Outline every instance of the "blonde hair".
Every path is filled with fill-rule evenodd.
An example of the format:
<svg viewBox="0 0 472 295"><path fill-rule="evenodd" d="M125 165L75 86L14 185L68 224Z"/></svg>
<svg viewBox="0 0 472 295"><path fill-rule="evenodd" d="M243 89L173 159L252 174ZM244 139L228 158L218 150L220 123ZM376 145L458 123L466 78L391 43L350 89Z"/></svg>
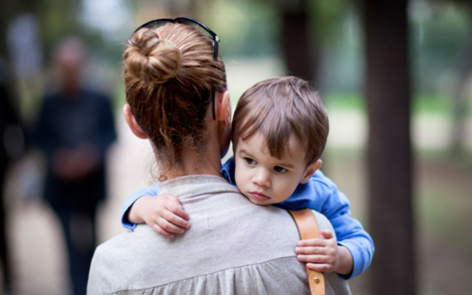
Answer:
<svg viewBox="0 0 472 295"><path fill-rule="evenodd" d="M124 64L124 79L126 94L126 99L137 122L153 144L160 170L181 164L181 158L184 147L193 149L198 153L207 143L205 117L210 106L214 107L211 102L211 93L212 87L223 93L226 89L226 78L224 65L220 56L217 61L214 60L212 39L189 25L168 23L158 27L138 29L128 41L123 54Z"/></svg>
<svg viewBox="0 0 472 295"><path fill-rule="evenodd" d="M319 159L325 147L329 129L328 117L320 96L310 85L307 81L291 76L276 78L261 81L246 91L239 100L234 116L232 130L233 149L236 150L238 139L248 140L257 133L261 133L265 140L270 154L280 159L286 151L290 136L294 135L301 144L306 152L306 161L308 165Z"/></svg>

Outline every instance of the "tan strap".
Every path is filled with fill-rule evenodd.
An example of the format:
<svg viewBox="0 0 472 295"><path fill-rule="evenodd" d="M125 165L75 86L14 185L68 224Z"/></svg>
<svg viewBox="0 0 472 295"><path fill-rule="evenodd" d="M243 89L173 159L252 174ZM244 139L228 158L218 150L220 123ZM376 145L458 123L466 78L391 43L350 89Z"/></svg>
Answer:
<svg viewBox="0 0 472 295"><path fill-rule="evenodd" d="M316 238L320 238L320 235L317 222L315 217L313 213L310 209L303 209L301 210L288 210L292 216L298 228L299 233L302 241L303 240ZM323 273L319 272L309 269L306 266L307 276L311 295L325 295L325 279Z"/></svg>

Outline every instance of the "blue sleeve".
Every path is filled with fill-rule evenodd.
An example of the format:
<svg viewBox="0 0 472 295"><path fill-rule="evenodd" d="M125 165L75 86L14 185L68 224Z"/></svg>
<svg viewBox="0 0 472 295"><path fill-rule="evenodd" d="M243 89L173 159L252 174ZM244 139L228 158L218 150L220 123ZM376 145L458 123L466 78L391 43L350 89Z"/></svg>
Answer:
<svg viewBox="0 0 472 295"><path fill-rule="evenodd" d="M363 272L370 266L375 248L371 237L364 229L361 223L357 220L351 217L350 207L350 203L348 199L343 193L339 191L335 184L320 171L318 170L313 176L307 184L299 185L293 195L287 200L277 205L282 208L295 210L299 209L308 208L315 210L325 215L331 223L336 233L338 244L344 246L351 252L354 264L352 273L346 276L340 275L343 279L350 279L359 275Z"/></svg>
<svg viewBox="0 0 472 295"><path fill-rule="evenodd" d="M131 206L140 198L147 195L153 196L157 196L159 190L160 184L155 184L157 185L146 187L144 187L141 189L132 193L126 198L121 207L121 222L123 226L127 229L133 229L136 227L136 223L131 223L128 219L128 212Z"/></svg>
<svg viewBox="0 0 472 295"><path fill-rule="evenodd" d="M364 229L361 223L357 220L351 217L350 204L346 196L335 187L326 205L326 210L322 210L321 212L325 211L328 218L332 224L335 230L337 238L339 244L345 247L350 251L353 258L353 269L351 274L346 276L341 276L342 278L347 279L353 278L359 275L369 267L371 263L374 251L374 245L371 237Z"/></svg>

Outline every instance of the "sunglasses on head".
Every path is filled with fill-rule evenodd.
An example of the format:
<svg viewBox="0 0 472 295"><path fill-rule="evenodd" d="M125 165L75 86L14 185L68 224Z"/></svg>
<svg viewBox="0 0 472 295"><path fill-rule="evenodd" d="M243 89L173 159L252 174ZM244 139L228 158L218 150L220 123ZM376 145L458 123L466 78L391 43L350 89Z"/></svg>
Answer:
<svg viewBox="0 0 472 295"><path fill-rule="evenodd" d="M215 33L204 24L194 19L187 17L178 17L176 18L162 18L151 20L139 26L135 31L136 32L142 28L152 28L157 27L166 23L177 23L187 25L192 27L205 34L211 38L213 41L214 54L213 52L214 61L217 61L218 57L218 53L219 45L220 40L216 33ZM215 99L216 89L213 85L211 95L213 105L212 110L213 119L215 120L216 118L214 104L215 106Z"/></svg>

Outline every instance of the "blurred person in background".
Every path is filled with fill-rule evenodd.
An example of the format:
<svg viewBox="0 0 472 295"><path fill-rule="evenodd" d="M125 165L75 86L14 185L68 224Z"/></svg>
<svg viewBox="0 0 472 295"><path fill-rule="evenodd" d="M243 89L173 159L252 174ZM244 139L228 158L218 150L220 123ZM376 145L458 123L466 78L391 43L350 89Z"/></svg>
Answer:
<svg viewBox="0 0 472 295"><path fill-rule="evenodd" d="M108 148L116 138L113 115L109 97L105 95L85 88L81 82L82 72L85 59L85 50L81 41L74 37L68 37L60 43L54 57L54 62L59 74L59 88L57 92L46 96L36 124L34 134L35 142L44 155L47 169L44 197L59 218L65 237L67 247L70 276L74 295L85 295L89 267L96 244L96 213L99 202L105 200L106 190L105 161Z"/></svg>

